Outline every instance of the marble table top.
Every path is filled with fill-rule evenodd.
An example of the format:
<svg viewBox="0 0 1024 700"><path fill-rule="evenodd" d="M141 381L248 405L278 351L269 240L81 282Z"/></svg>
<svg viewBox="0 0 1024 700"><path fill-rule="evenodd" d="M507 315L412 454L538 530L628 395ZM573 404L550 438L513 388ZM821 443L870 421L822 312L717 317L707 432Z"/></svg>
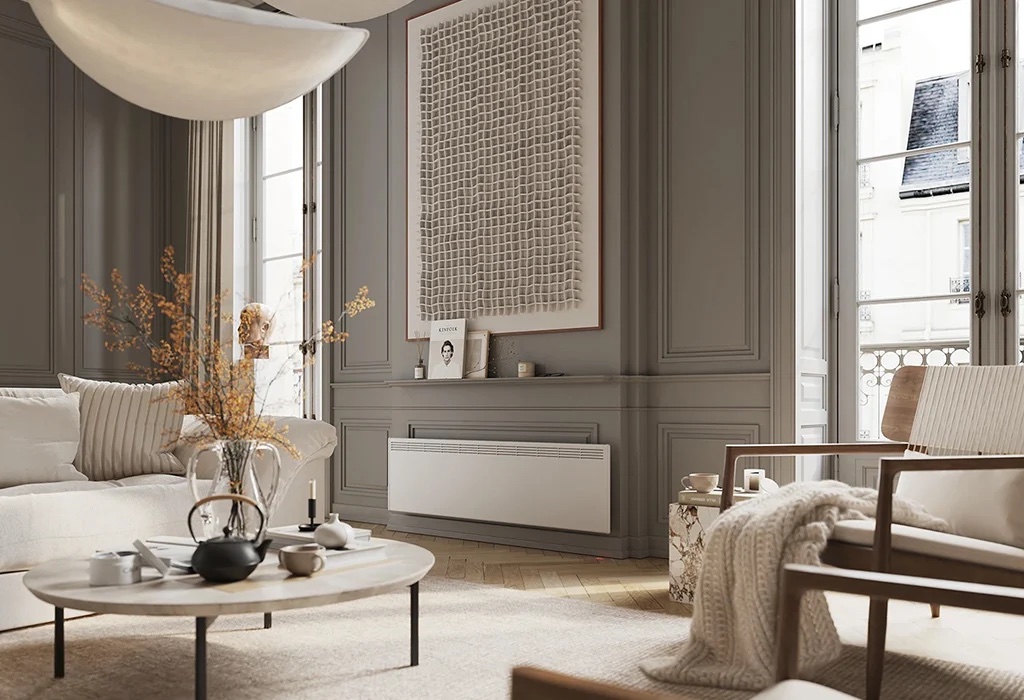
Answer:
<svg viewBox="0 0 1024 700"><path fill-rule="evenodd" d="M143 581L137 584L96 587L89 586L88 559L51 561L34 568L23 577L24 584L38 598L57 607L100 613L139 615L204 617L234 614L277 611L320 606L367 597L407 587L423 578L434 564L434 555L423 548L405 542L386 540L384 559L345 563L344 556L328 558L326 568L311 577L294 576L278 566L277 557L273 553L244 581L226 584L209 583L196 575L170 575L161 579L153 569L143 568Z"/></svg>

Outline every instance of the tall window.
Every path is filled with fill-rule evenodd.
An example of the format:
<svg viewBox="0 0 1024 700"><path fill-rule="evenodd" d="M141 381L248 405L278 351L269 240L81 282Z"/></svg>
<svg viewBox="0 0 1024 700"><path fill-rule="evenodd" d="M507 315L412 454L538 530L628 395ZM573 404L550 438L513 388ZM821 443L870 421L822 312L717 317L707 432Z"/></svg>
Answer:
<svg viewBox="0 0 1024 700"><path fill-rule="evenodd" d="M258 388L266 394L265 412L281 415L315 416L318 411L320 391L317 373L306 367L306 349L302 344L303 339L310 337L319 324L321 277L319 257L322 237L318 207L322 158L319 127L322 102L319 91L298 99L253 119L254 177L252 299L265 304L273 310L275 326L271 340L269 358L256 362ZM310 259L315 260L311 269L307 266Z"/></svg>
<svg viewBox="0 0 1024 700"><path fill-rule="evenodd" d="M1020 302L1024 300L1024 253L1018 263L1018 212L1024 160L1024 116L1017 107L1024 63L1016 58L1021 0L1009 3L978 3L967 0L832 0L830 7L836 19L834 89L837 106L836 187L839 312L839 439L877 439L892 377L900 367L910 365L1000 364L1019 361Z"/></svg>

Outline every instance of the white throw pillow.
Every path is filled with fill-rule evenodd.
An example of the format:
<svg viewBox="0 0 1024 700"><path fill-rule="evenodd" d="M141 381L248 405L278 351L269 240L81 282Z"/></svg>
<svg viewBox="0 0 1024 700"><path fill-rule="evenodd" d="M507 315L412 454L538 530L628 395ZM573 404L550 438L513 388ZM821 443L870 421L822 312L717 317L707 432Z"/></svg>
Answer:
<svg viewBox="0 0 1024 700"><path fill-rule="evenodd" d="M101 481L153 473L184 474L184 467L173 454L184 416L177 403L168 397L173 383L156 384L129 384L88 380L60 373L59 378L62 388L69 393L75 392L81 396L81 440L75 462L76 467L92 480Z"/></svg>
<svg viewBox="0 0 1024 700"><path fill-rule="evenodd" d="M72 463L79 447L80 421L78 395L62 395L50 397L0 397L0 488L29 484L86 480L86 476L75 469Z"/></svg>
<svg viewBox="0 0 1024 700"><path fill-rule="evenodd" d="M1020 508L1024 500L1024 470L998 470L962 471L900 472L895 492L898 496L919 504L930 514L945 519L957 535L1024 548L1024 509ZM907 450L905 458L923 458L927 455Z"/></svg>

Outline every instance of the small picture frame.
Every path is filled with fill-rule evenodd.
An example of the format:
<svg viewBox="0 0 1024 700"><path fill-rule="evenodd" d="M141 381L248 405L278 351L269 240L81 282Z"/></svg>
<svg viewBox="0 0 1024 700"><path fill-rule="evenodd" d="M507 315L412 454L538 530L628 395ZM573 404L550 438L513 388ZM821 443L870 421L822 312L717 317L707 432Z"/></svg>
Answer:
<svg viewBox="0 0 1024 700"><path fill-rule="evenodd" d="M471 379L483 379L487 377L489 354L490 331L484 330L468 331L466 346L465 371L464 378Z"/></svg>

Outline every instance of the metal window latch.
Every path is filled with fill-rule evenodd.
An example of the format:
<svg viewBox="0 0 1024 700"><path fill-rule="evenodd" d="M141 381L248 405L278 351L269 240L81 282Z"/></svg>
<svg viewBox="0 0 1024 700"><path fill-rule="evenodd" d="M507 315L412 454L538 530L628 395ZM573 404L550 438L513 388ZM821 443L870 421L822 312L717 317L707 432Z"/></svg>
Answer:
<svg viewBox="0 0 1024 700"><path fill-rule="evenodd" d="M1011 54L1008 49L1004 48L1001 53L1001 65L1005 68L1009 68L1012 64L1012 58Z"/></svg>
<svg viewBox="0 0 1024 700"><path fill-rule="evenodd" d="M983 73L986 65L986 62L983 54L979 53L976 58L975 63L975 71L979 74Z"/></svg>
<svg viewBox="0 0 1024 700"><path fill-rule="evenodd" d="M299 348L302 355L304 358L307 354L308 348L307 342L303 341L299 343Z"/></svg>
<svg viewBox="0 0 1024 700"><path fill-rule="evenodd" d="M316 341L310 341L309 346L310 344L309 350L310 354L315 357L317 350L317 345Z"/></svg>
<svg viewBox="0 0 1024 700"><path fill-rule="evenodd" d="M303 203L302 210L303 215L307 215L309 211L309 207L307 203Z"/></svg>
<svg viewBox="0 0 1024 700"><path fill-rule="evenodd" d="M1009 290L1003 289L1000 295L1000 312L1003 317L1009 316L1012 310L1011 303L1012 296Z"/></svg>
<svg viewBox="0 0 1024 700"><path fill-rule="evenodd" d="M986 294L982 291L978 291L974 297L974 313L979 319L983 318L986 312L985 305Z"/></svg>

